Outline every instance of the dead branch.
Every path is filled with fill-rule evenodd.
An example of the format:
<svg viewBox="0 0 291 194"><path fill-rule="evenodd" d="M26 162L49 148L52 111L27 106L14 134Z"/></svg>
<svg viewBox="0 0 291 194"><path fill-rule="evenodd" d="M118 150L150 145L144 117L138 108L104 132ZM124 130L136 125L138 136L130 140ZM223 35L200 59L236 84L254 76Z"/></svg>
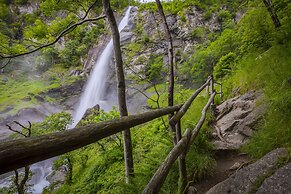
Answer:
<svg viewBox="0 0 291 194"><path fill-rule="evenodd" d="M156 102L156 100L154 100L154 99L150 97L142 91L140 89L133 87L127 87L133 89L137 91L147 98L148 99L154 102Z"/></svg>
<svg viewBox="0 0 291 194"><path fill-rule="evenodd" d="M160 104L159 102L160 98L160 94L157 89L156 86L157 85L149 80L150 79L144 78L140 75L128 65L125 65L130 71L142 81L145 81L152 85L153 85L155 92L157 95L157 99L155 100L151 99L153 98L148 98L146 95L145 97L152 100L153 101L157 104L157 108L160 109ZM162 122L165 128L166 130L167 128L167 127L166 123L163 118L162 116L161 118Z"/></svg>
<svg viewBox="0 0 291 194"><path fill-rule="evenodd" d="M26 134L23 133L23 132L13 129L10 125L6 124L6 125L10 131L12 131L21 135L25 137L26 137L26 138L31 136L31 129L32 125L30 121L28 121L29 125L29 127L26 127L20 123L16 121L12 121L21 127L23 128L21 129L25 129L29 132Z"/></svg>
<svg viewBox="0 0 291 194"><path fill-rule="evenodd" d="M19 174L18 170L14 170L15 176L13 181L15 185L18 192L18 194L24 194L25 192L25 186L29 178L29 174L30 170L29 166L25 166L24 169L24 176L21 181L19 179ZM16 121L13 122L20 126L24 129L28 130L28 134L27 135L19 131L13 129L11 126L7 125L9 129L10 130L17 133L22 135L26 138L29 138L31 135L31 129L32 125L30 121L28 121L29 125L29 127L25 127L25 126ZM20 183L18 182L20 181Z"/></svg>
<svg viewBox="0 0 291 194"><path fill-rule="evenodd" d="M10 57L7 61L0 69L3 69L10 63L11 59Z"/></svg>
<svg viewBox="0 0 291 194"><path fill-rule="evenodd" d="M87 17L90 11L98 1L99 0L96 0L96 1L92 3L90 7L89 7L85 13L85 14L82 19L83 20Z"/></svg>

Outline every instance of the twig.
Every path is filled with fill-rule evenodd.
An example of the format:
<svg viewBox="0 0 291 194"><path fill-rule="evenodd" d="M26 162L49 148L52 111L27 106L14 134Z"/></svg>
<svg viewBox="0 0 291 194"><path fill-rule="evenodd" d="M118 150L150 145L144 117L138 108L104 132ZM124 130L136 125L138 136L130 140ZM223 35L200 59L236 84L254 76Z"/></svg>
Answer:
<svg viewBox="0 0 291 194"><path fill-rule="evenodd" d="M160 103L159 105L160 95L157 89L156 84L152 82L146 78L144 78L134 70L128 65L125 65L131 72L141 80L144 81L148 82L148 83L153 85L155 92L157 95L157 99L155 100L149 97L142 92L141 93L147 98L153 101L157 104L157 108L160 109ZM165 128L166 130L167 128L167 126L162 116L161 118L162 122Z"/></svg>
<svg viewBox="0 0 291 194"><path fill-rule="evenodd" d="M20 123L16 121L13 122L20 126L24 129L26 129L28 132L28 134L24 134L23 132L13 129L10 125L6 124L6 125L8 128L10 130L23 136L27 138L31 136L31 129L32 125L30 121L28 121L29 125L29 127L26 127Z"/></svg>
<svg viewBox="0 0 291 194"><path fill-rule="evenodd" d="M8 60L0 69L3 69L10 63L11 59L10 57Z"/></svg>
<svg viewBox="0 0 291 194"><path fill-rule="evenodd" d="M82 19L83 20L87 17L90 11L93 7L98 1L98 0L95 1L95 2L91 4L91 5L85 13L85 14Z"/></svg>
<svg viewBox="0 0 291 194"><path fill-rule="evenodd" d="M25 166L24 169L24 176L20 182L19 184L19 174L18 170L14 170L15 175L14 182L14 183L19 194L24 193L25 191L25 186L29 178L30 167L29 166ZM16 121L13 122L20 126L24 129L28 130L28 134L26 135L23 133L19 131L12 129L12 127L7 124L6 126L8 126L9 130L10 130L19 134L20 134L26 138L30 137L31 135L31 129L32 125L30 121L28 121L29 125L29 127L26 127L20 123Z"/></svg>
<svg viewBox="0 0 291 194"><path fill-rule="evenodd" d="M127 87L133 89L137 91L147 98L148 99L154 102L156 102L156 100L154 100L154 99L150 97L142 91L141 90L134 87L129 87L131 86Z"/></svg>
<svg viewBox="0 0 291 194"><path fill-rule="evenodd" d="M10 131L12 131L21 135L27 137L27 135L19 131L12 129L12 127L10 125L6 124L6 125Z"/></svg>

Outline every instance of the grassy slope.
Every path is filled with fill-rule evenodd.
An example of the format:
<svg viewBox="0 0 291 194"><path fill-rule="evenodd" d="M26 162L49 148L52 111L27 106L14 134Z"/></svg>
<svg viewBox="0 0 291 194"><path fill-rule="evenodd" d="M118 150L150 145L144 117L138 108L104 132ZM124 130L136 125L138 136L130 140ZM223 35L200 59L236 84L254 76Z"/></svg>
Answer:
<svg viewBox="0 0 291 194"><path fill-rule="evenodd" d="M9 78L7 83L2 82L0 85L1 94L0 99L0 111L2 111L9 106L13 106L14 108L13 110L9 112L9 114L13 114L15 113L22 108L27 107L32 105L37 102L35 101L37 100L33 99L30 101L25 102L21 100L26 97L30 97L33 98L33 97L29 95L29 93L36 94L41 91L45 88L47 87L46 83L40 80L28 80L26 79L16 80L12 78Z"/></svg>

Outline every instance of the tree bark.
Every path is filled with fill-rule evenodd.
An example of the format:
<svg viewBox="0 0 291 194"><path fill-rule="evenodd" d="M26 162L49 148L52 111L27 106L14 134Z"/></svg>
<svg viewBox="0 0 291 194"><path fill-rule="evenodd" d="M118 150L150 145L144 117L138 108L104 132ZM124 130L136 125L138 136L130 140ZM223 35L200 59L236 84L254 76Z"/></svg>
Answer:
<svg viewBox="0 0 291 194"><path fill-rule="evenodd" d="M156 0L156 3L158 7L159 14L160 14L162 18L165 31L165 33L168 43L168 66L168 84L169 82L168 89L168 106L173 106L174 102L174 56L173 51L174 53L173 46L172 37L170 31L162 6L160 0ZM170 125L171 130L173 133L175 132L175 128ZM177 142L177 140L175 136L173 140L175 145ZM174 114L170 114L168 118L169 118L169 121L173 115Z"/></svg>
<svg viewBox="0 0 291 194"><path fill-rule="evenodd" d="M112 10L110 4L109 0L103 0L103 3L105 14L108 19L111 29L113 42L115 61L116 72L117 78L118 98L120 115L121 117L126 116L128 116L128 114L126 102L125 85L125 81L123 67L123 63L121 50L120 43L120 36L115 18ZM127 184L129 182L130 176L134 176L133 158L132 155L132 144L130 131L131 130L127 129L123 131L124 147L124 152L126 180Z"/></svg>
<svg viewBox="0 0 291 194"><path fill-rule="evenodd" d="M124 130L147 122L159 117L178 111L181 105L177 106L169 107L157 110L153 110L148 112L136 115L132 115L125 117L102 122L95 124L79 127L69 130L33 137L22 139L18 139L0 142L0 174L2 174L18 168L38 162L52 157L60 155L98 141L104 138L120 132Z"/></svg>
<svg viewBox="0 0 291 194"><path fill-rule="evenodd" d="M194 100L207 85L208 87L209 81L210 83L210 78L208 78L208 79L201 87L197 89L183 105L179 111L173 116L169 122L172 126L176 125L177 122L182 118L189 108Z"/></svg>
<svg viewBox="0 0 291 194"><path fill-rule="evenodd" d="M282 25L281 24L276 12L273 5L272 0L263 0L263 2L265 5L271 17L275 27L278 28Z"/></svg>
<svg viewBox="0 0 291 194"><path fill-rule="evenodd" d="M169 153L166 158L163 162L159 167L145 188L142 193L143 194L155 194L159 192L170 170L172 166L176 160L186 149L190 140L191 134L190 130L188 129L187 129L184 134L183 138L179 141Z"/></svg>

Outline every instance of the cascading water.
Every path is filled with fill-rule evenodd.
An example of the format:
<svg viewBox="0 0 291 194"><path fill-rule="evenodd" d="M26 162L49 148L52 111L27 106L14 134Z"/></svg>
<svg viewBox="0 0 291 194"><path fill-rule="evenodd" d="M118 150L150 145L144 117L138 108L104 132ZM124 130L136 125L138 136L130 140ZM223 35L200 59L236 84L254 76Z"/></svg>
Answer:
<svg viewBox="0 0 291 194"><path fill-rule="evenodd" d="M108 66L112 56L113 50L113 43L112 38L109 43L107 45L99 58L96 63L92 72L89 77L82 95L81 96L78 108L75 111L73 115L73 122L71 126L68 128L74 128L82 118L87 109L92 107L98 104L103 108L104 105L105 107L105 102L101 100L105 92L106 87L105 86L106 81L105 79L107 76L108 70ZM119 24L118 28L120 33L127 25L129 20L129 19L131 7L129 7L126 12L125 15Z"/></svg>
<svg viewBox="0 0 291 194"><path fill-rule="evenodd" d="M79 105L73 115L73 124L69 128L74 128L82 118L86 110L98 104L103 108L105 102L101 100L105 92L106 86L105 84L108 71L108 66L112 56L113 50L113 43L112 38L105 48L94 67L93 71L90 75L85 87L85 89L80 99ZM40 194L46 186L49 186L49 182L46 179L52 171L52 164L54 159L52 158L32 165L31 169L34 174L32 178L29 183L34 186L30 190L34 194ZM118 28L120 33L127 25L129 20L130 12L132 7L129 7L126 11L125 15L119 24ZM9 186L10 174L7 177L0 180L0 188Z"/></svg>

